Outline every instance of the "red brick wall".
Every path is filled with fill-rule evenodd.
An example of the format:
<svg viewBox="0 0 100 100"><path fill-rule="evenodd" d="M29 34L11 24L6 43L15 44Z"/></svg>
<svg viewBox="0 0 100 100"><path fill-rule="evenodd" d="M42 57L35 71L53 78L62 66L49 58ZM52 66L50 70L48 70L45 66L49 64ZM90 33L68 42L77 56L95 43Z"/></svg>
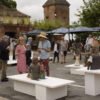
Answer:
<svg viewBox="0 0 100 100"><path fill-rule="evenodd" d="M5 32L12 32L16 33L16 36L18 36L22 33L30 31L34 29L33 27L29 26L25 26L21 25L23 26L13 25L14 26L10 25L0 25L0 39L4 34L5 36Z"/></svg>

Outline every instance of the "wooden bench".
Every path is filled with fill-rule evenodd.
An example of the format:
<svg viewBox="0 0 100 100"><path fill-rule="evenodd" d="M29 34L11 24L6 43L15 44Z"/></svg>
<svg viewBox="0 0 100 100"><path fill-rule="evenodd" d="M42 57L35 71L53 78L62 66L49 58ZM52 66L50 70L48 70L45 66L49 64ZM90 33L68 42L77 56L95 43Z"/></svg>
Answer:
<svg viewBox="0 0 100 100"><path fill-rule="evenodd" d="M35 96L37 100L55 100L59 98L61 98L67 96L67 85L68 85L74 82L74 81L62 79L51 77L46 77L46 79L41 79L37 81L38 80L32 80L29 78L27 78L27 74L20 74L22 75L18 75L8 76L8 78L14 81L14 90L19 92L27 94L33 96Z"/></svg>
<svg viewBox="0 0 100 100"><path fill-rule="evenodd" d="M81 71L85 72L85 94L86 94L90 95L95 96L100 94L100 70L87 70L86 68L84 69L79 69L76 71Z"/></svg>

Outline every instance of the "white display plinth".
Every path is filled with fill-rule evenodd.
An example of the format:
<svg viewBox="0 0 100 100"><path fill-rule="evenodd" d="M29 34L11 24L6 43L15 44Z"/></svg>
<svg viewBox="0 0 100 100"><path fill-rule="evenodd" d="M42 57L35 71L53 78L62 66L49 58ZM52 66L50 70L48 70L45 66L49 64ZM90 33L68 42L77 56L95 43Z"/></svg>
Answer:
<svg viewBox="0 0 100 100"><path fill-rule="evenodd" d="M82 71L85 72L85 94L86 94L90 95L95 96L100 94L100 70L93 70L81 69L79 70L78 68L78 71Z"/></svg>
<svg viewBox="0 0 100 100"><path fill-rule="evenodd" d="M8 76L8 78L14 81L14 90L16 90L16 91L24 93L30 95L35 96L37 100L55 100L59 98L67 96L67 85L68 85L74 82L74 81L62 79L51 77L46 77L46 79L42 79L37 81L36 80L32 80L29 78L27 78L27 74L20 74L22 75L18 75Z"/></svg>
<svg viewBox="0 0 100 100"><path fill-rule="evenodd" d="M9 60L7 62L8 65L17 64L17 60L13 60L13 56L9 56Z"/></svg>
<svg viewBox="0 0 100 100"><path fill-rule="evenodd" d="M71 65L66 65L65 67L70 69L70 73L72 74L79 75L84 75L84 73L77 71L77 69L84 68L83 65L75 66L75 64L69 64Z"/></svg>
<svg viewBox="0 0 100 100"><path fill-rule="evenodd" d="M13 60L13 56L9 56L9 60L7 62L8 65L17 64L17 59L15 60ZM51 60L54 58L52 57L48 58ZM40 60L40 57L38 57L38 60ZM33 56L33 54L31 57L32 60Z"/></svg>

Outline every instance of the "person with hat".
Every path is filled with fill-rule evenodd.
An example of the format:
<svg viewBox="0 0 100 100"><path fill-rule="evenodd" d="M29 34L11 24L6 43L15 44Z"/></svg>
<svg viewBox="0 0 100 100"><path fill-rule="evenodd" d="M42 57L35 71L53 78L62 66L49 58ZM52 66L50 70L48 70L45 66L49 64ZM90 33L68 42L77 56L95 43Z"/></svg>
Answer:
<svg viewBox="0 0 100 100"><path fill-rule="evenodd" d="M38 36L40 39L38 47L38 51L40 54L40 64L41 62L44 66L46 71L47 76L49 76L49 60L50 54L51 44L49 40L47 40L46 33L44 32L40 32L42 33Z"/></svg>

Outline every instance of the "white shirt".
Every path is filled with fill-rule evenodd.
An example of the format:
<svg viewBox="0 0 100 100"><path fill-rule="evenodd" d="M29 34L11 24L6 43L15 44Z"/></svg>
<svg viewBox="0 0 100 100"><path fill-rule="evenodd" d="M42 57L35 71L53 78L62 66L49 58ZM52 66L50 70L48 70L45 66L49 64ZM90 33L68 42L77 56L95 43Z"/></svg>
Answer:
<svg viewBox="0 0 100 100"><path fill-rule="evenodd" d="M54 53L55 51L58 52L57 48L57 44L55 44L54 47Z"/></svg>
<svg viewBox="0 0 100 100"><path fill-rule="evenodd" d="M86 45L90 45L93 46L93 38L87 38L86 43Z"/></svg>

